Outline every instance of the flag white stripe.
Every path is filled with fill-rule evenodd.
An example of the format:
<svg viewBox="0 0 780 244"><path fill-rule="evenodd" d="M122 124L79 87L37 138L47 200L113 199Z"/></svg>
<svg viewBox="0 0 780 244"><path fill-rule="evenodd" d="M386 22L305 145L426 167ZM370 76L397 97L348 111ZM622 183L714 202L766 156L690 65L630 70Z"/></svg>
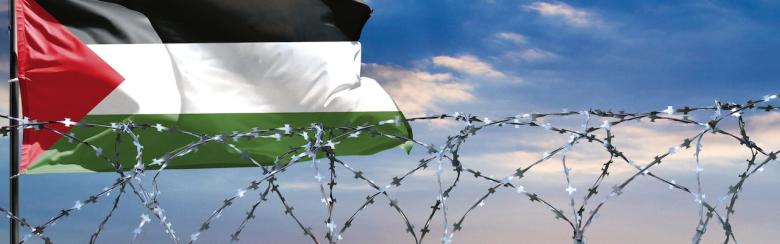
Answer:
<svg viewBox="0 0 780 244"><path fill-rule="evenodd" d="M397 107L389 96L375 80L360 77L360 44L356 42L293 42L265 43L187 43L165 44L96 44L88 46L125 78L124 82L88 114L95 115L124 114L204 114L227 113L320 112L348 112L397 111Z"/></svg>

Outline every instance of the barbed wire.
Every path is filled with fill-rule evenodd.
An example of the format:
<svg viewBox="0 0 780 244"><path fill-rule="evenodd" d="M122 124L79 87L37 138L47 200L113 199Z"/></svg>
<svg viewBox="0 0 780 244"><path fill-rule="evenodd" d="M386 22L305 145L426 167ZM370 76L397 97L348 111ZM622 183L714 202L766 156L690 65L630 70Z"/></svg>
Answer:
<svg viewBox="0 0 780 244"><path fill-rule="evenodd" d="M408 122L446 120L464 123L457 134L448 136L441 147L402 135L392 134L380 129L389 126L401 126L404 118L396 117L373 124L333 126L314 123L306 127L296 128L286 124L282 127L210 135L159 124L144 124L127 121L99 124L65 118L61 121L38 121L1 115L4 119L17 121L18 125L0 127L0 134L5 136L12 130L32 129L49 131L65 138L71 143L85 146L93 151L96 157L112 167L117 175L116 180L102 190L75 202L74 206L62 209L47 221L36 225L4 208L0 209L7 217L15 219L26 231L21 243L35 237L47 243L54 242L45 232L57 222L115 193L111 207L90 237L90 243L95 243L120 205L121 200L128 189L144 210L138 225L132 232L134 240L154 218L173 243L195 243L237 201L252 193L258 196L227 240L231 242L239 241L249 222L257 218L256 211L270 197L278 198L284 208L283 213L291 218L302 232L315 243L322 241L333 244L339 242L367 207L374 204L380 196L388 201L390 208L397 214L414 243L423 243L430 233L434 218L440 216L443 231L439 240L444 244L453 242L456 233L462 231L467 217L501 189L510 189L552 212L555 218L571 226L573 243L585 243L586 232L608 202L621 195L637 177L647 177L692 196L698 206L698 221L691 243L699 243L713 221L719 223L724 235L724 243L738 243L731 220L738 197L746 181L770 163L777 162L778 151L765 149L752 140L746 128L745 113L770 113L780 111L780 107L771 104L779 96L775 94L740 104L717 102L711 106L674 108L670 106L664 110L639 113L615 112L597 109L516 115L494 120L465 113L444 114L404 119ZM219 144L261 169L260 175L229 196L203 220L198 229L184 237L177 234L160 201L159 177L174 160L193 153L206 144ZM478 169L468 167L461 162L460 147L484 129L508 128L539 128L569 137L565 143L542 154L540 158L501 177L487 176ZM343 161L337 154L337 145L343 141L366 136L387 138L424 148L427 156L419 160L414 168L391 178L387 185L369 178L360 169ZM698 127L698 131L644 164L639 164L613 143L617 136L612 129L627 122L642 120L655 122L660 120ZM703 137L720 135L734 140L750 151L745 169L723 195L712 202L707 201L703 189L701 153ZM324 240L319 238L312 227L301 221L281 190L282 185L278 180L288 168L311 160L326 216ZM435 167L437 195L421 228L417 229L399 202L388 190L401 187L407 178L429 167ZM555 158L559 156L568 197L567 206L557 207L538 193L527 191L520 181L535 168ZM575 198L576 189L567 157L579 144L598 144L609 154L596 178L590 183L586 193L581 199ZM339 225L334 215L337 203L334 192L338 184L337 167L345 169L353 178L363 182L374 191ZM662 164L667 157L692 148L694 152L696 187L690 188L649 170ZM149 162L143 162L144 147L138 133L142 130L157 133L179 134L191 137L193 141ZM292 137L304 139L305 144L292 148L277 156L272 164L265 165L233 144L239 140L256 141L258 147ZM492 185L459 215L449 210L449 196L467 174ZM70 132L65 132L52 128L54 124L109 130L115 134L114 155L110 155L102 148ZM613 165L623 162L635 170L630 176L612 187L608 194L594 206L589 204L602 189ZM135 151L135 165L126 169L120 161L119 147L124 143L123 135L130 139ZM541 120L555 117L582 117L580 129L568 129ZM727 119L736 119L739 132L732 133L717 126ZM693 112L713 112L705 121L690 118ZM455 173L449 184L443 177L448 167ZM602 119L600 126L590 126L595 116ZM152 173L151 182L144 182L144 175Z"/></svg>

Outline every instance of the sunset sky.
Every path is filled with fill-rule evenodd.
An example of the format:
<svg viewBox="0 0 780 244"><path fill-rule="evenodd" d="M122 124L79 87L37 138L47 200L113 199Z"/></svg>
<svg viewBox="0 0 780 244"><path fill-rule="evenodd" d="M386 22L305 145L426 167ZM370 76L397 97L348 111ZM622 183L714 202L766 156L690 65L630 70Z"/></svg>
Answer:
<svg viewBox="0 0 780 244"><path fill-rule="evenodd" d="M375 12L362 33L363 75L379 81L407 116L462 112L493 118L536 112L576 111L594 109L634 112L660 111L670 106L712 106L716 100L741 103L780 92L780 3L773 1L576 1L570 2L494 0L368 0ZM620 197L610 200L586 234L588 243L690 243L698 221L698 205L692 196L648 177L639 177ZM545 208L513 190L503 188L470 215L454 238L455 243L571 243L571 228ZM181 238L187 240L205 218L226 199L261 173L257 168L165 171L161 177L161 201ZM463 147L462 162L469 167L500 178L514 173L515 168L524 167L565 142L569 137L537 128L504 127L483 131ZM774 162L746 182L732 218L735 234L741 243L776 243L780 227L780 164ZM35 224L44 222L52 215L112 183L115 177L113 173L28 175L21 178L22 215ZM700 131L702 127L645 120L615 127L616 145L642 165ZM709 202L725 194L744 169L749 152L731 138L708 134L702 142L703 186ZM281 188L303 222L322 237L325 229L323 208L313 168L305 164L294 167L280 176ZM357 218L341 243L412 243L397 215L388 205L387 199L379 199ZM242 235L241 243L310 243L276 198L269 198ZM422 227L438 191L433 167L409 178L397 189L389 189L418 229ZM345 157L346 161L383 185L414 167L419 159L426 156L424 148L416 147L410 156L397 149L371 156ZM560 208L567 209L568 197L560 157L554 157L514 182L543 197ZM111 206L111 196L68 217L46 231L56 243L84 243ZM579 144L566 158L574 173L575 200L581 201L608 155L599 144ZM130 241L143 211L135 196L126 195L100 240ZM340 226L373 190L342 170L337 188L336 223ZM746 113L751 138L768 151L780 150L780 112ZM209 231L200 236L200 243L226 243L257 195L248 194L225 212ZM693 149L679 151L652 172L694 189L696 185ZM451 218L459 217L491 184L467 175L449 200ZM440 145L462 127L462 122L414 122L416 139ZM616 165L589 207L605 199L612 186L630 177L636 170L624 163ZM164 243L168 242L157 221L150 222L136 243ZM722 243L723 232L719 224L712 222L702 243ZM582 119L576 116L570 119L546 119L552 125L578 129ZM8 138L1 138L0 175L7 175ZM442 231L441 218L436 217L427 243L438 243ZM0 86L0 113L7 113L7 86ZM7 181L0 181L0 206L8 206ZM7 76L8 51L1 51L0 75ZM0 240L7 240L8 223L0 221ZM728 131L738 132L733 118L721 125ZM7 25L8 6L3 6L0 21ZM695 119L707 119L711 112L696 113ZM3 31L0 45L8 46L7 33ZM602 119L596 119L589 125L598 126Z"/></svg>

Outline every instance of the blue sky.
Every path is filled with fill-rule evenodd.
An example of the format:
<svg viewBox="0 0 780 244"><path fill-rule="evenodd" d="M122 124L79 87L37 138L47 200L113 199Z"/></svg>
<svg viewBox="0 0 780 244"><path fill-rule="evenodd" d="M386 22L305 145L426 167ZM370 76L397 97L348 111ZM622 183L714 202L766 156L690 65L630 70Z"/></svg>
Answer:
<svg viewBox="0 0 780 244"><path fill-rule="evenodd" d="M576 1L572 2L489 0L460 1L444 0L369 0L375 11L362 36L364 75L379 80L406 114L469 112L492 117L522 113L599 108L633 111L661 110L667 106L710 105L716 99L739 102L780 91L780 28L780 3L769 1ZM665 185L643 178L609 207L588 236L592 243L688 243L696 224L696 205L689 195L668 190ZM487 202L455 238L457 243L496 242L500 240L524 240L529 243L569 243L571 231L546 210L508 191ZM254 169L170 170L163 179L163 200L178 231L187 237L213 208L258 173ZM465 149L464 162L496 175L504 175L567 138L534 130L488 130ZM113 174L26 175L23 179L23 214L37 224L86 195L112 183ZM746 243L774 242L779 228L780 212L774 207L780 199L780 165L774 164L747 185L735 218L736 234ZM627 136L617 140L641 160L648 160L697 130L693 128L662 124L640 123L618 132ZM735 179L745 155L732 141L715 137L705 140L704 155L708 195L719 196ZM344 243L395 243L408 241L398 220L382 200L356 222L361 224L345 236ZM306 241L292 221L283 215L278 200L265 203L243 242L266 240L271 243L300 243ZM317 230L322 231L318 189L311 168L304 166L286 172L283 182L298 213ZM393 150L371 157L348 157L351 163L382 183L410 168L424 155L418 147L410 157ZM61 243L80 243L87 238L109 206L105 199L98 206L86 209L50 229L52 236ZM393 192L409 210L418 227L436 194L431 170L406 182L403 190ZM520 183L543 194L561 206L567 204L559 164L553 164ZM104 240L128 240L139 220L140 208L133 198L125 198L115 220L109 223ZM602 156L595 147L581 147L572 156L579 189L596 175ZM752 115L751 128L766 132L754 139L776 150L780 144L780 115ZM246 199L224 215L222 224L202 237L205 242L223 242L251 201ZM416 135L422 140L439 144L461 126L453 123L416 123ZM339 194L344 211L337 214L343 218L370 191L358 182L346 180ZM689 185L694 184L690 153L686 153L658 172ZM489 186L483 182L469 179L453 198L453 212L461 211ZM153 221L142 236L145 243L165 242L165 237ZM624 166L611 175L612 184L626 177L632 170ZM7 206L7 184L0 182L1 206ZM712 226L709 241L720 240L719 226ZM548 121L555 124L576 126L577 120ZM7 88L3 86L0 105L7 106ZM0 238L6 238L7 223L0 223ZM0 173L6 175L8 170L3 166ZM7 138L0 145L6 150Z"/></svg>
<svg viewBox="0 0 780 244"><path fill-rule="evenodd" d="M375 13L363 36L365 62L394 65L433 72L451 72L460 75L457 71L430 64L432 57L472 55L495 69L523 82L510 86L504 83L489 82L483 77L458 77L476 84L474 92L477 98L493 97L550 108L570 107L576 104L598 107L651 108L672 98L678 103L707 102L715 98L740 99L779 87L775 58L780 54L779 34L776 28L778 4L768 3L745 3L738 5L716 1L607 1L539 4L529 1L409 1L372 1ZM631 100L630 106L620 105ZM475 99L486 103L490 99Z"/></svg>

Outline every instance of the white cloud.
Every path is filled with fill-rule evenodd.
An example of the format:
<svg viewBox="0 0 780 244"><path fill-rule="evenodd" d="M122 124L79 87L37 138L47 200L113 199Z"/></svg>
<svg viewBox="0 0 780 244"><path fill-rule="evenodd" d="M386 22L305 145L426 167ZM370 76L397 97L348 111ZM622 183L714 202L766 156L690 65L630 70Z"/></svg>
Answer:
<svg viewBox="0 0 780 244"><path fill-rule="evenodd" d="M512 42L518 44L523 44L527 41L527 37L523 35L517 33L509 32L500 32L495 35L498 39Z"/></svg>
<svg viewBox="0 0 780 244"><path fill-rule="evenodd" d="M474 95L472 94L473 86L469 84L454 81L452 74L448 73L433 73L417 70L404 69L399 67L387 65L375 64L363 64L363 72L365 76L374 78L382 84L382 85L394 99L404 114L408 116L417 116L426 113L440 113L442 105L446 104L467 102L474 99Z"/></svg>
<svg viewBox="0 0 780 244"><path fill-rule="evenodd" d="M482 76L493 78L502 78L507 76L505 74L495 69L489 64L482 61L478 58L472 55L462 55L457 57L447 56L437 56L432 58L433 63L435 66L444 67L471 75Z"/></svg>
<svg viewBox="0 0 780 244"><path fill-rule="evenodd" d="M533 11L545 16L561 18L569 24L580 27L592 25L595 21L592 15L586 11L577 9L567 4L559 2L550 3L548 2L535 2L531 4L523 6L523 8L529 11Z"/></svg>
<svg viewBox="0 0 780 244"><path fill-rule="evenodd" d="M4 114L8 115L10 113L9 108L10 110L9 89L9 84L6 82L0 82L0 98L0 114ZM4 60L0 61L0 77L8 78L9 68L9 61L7 57ZM4 119L0 119L0 126L8 125L8 121Z"/></svg>
<svg viewBox="0 0 780 244"><path fill-rule="evenodd" d="M533 49L528 49L520 51L514 51L506 53L507 57L513 60L520 61L542 61L549 60L557 58L556 54L540 49L532 48Z"/></svg>
<svg viewBox="0 0 780 244"><path fill-rule="evenodd" d="M284 189L289 190L297 190L306 191L319 190L320 185L316 182L312 181L292 181L288 182L284 182ZM338 182L339 190L346 191L369 191L375 189L368 185L359 183L355 184L356 183L346 183Z"/></svg>
<svg viewBox="0 0 780 244"><path fill-rule="evenodd" d="M8 84L2 84L0 88L0 114L9 114L10 105ZM7 125L7 120L3 119L0 119L0 126L3 125Z"/></svg>
<svg viewBox="0 0 780 244"><path fill-rule="evenodd" d="M431 128L440 130L445 131L454 131L458 129L462 128L462 124L452 120L446 119L440 119L442 120L436 119L438 120L430 120L429 124Z"/></svg>
<svg viewBox="0 0 780 244"><path fill-rule="evenodd" d="M645 165L653 161L655 156L666 153L670 148L681 144L685 138L695 135L700 131L700 127L675 124L660 121L650 124L629 124L613 127L615 137L613 144L628 157L635 160L638 165ZM464 157L463 162L470 161L474 163L498 162L485 169L510 175L516 167L525 167L542 157L544 151L550 151L564 144L568 136L555 135L551 138L547 135L539 135L538 139L531 140L527 137L521 137L511 140L504 140L500 143L518 144L522 149L500 152L493 152ZM732 137L707 133L702 142L703 148L700 159L704 168L723 167L742 169L746 159L750 157L750 152ZM748 132L754 142L768 151L780 150L780 113L770 113L746 118ZM602 166L609 156L600 144L578 143L567 157L567 161L579 174L588 175L599 174ZM664 171L693 172L695 167L693 153L693 146L688 149L682 149L677 153L666 158L661 165L654 167L653 172ZM554 157L552 161L540 164L531 171L542 174L561 174L560 157ZM618 160L610 172L617 174L637 172L634 168L628 166L625 162ZM738 134L738 130L732 125L723 129Z"/></svg>

